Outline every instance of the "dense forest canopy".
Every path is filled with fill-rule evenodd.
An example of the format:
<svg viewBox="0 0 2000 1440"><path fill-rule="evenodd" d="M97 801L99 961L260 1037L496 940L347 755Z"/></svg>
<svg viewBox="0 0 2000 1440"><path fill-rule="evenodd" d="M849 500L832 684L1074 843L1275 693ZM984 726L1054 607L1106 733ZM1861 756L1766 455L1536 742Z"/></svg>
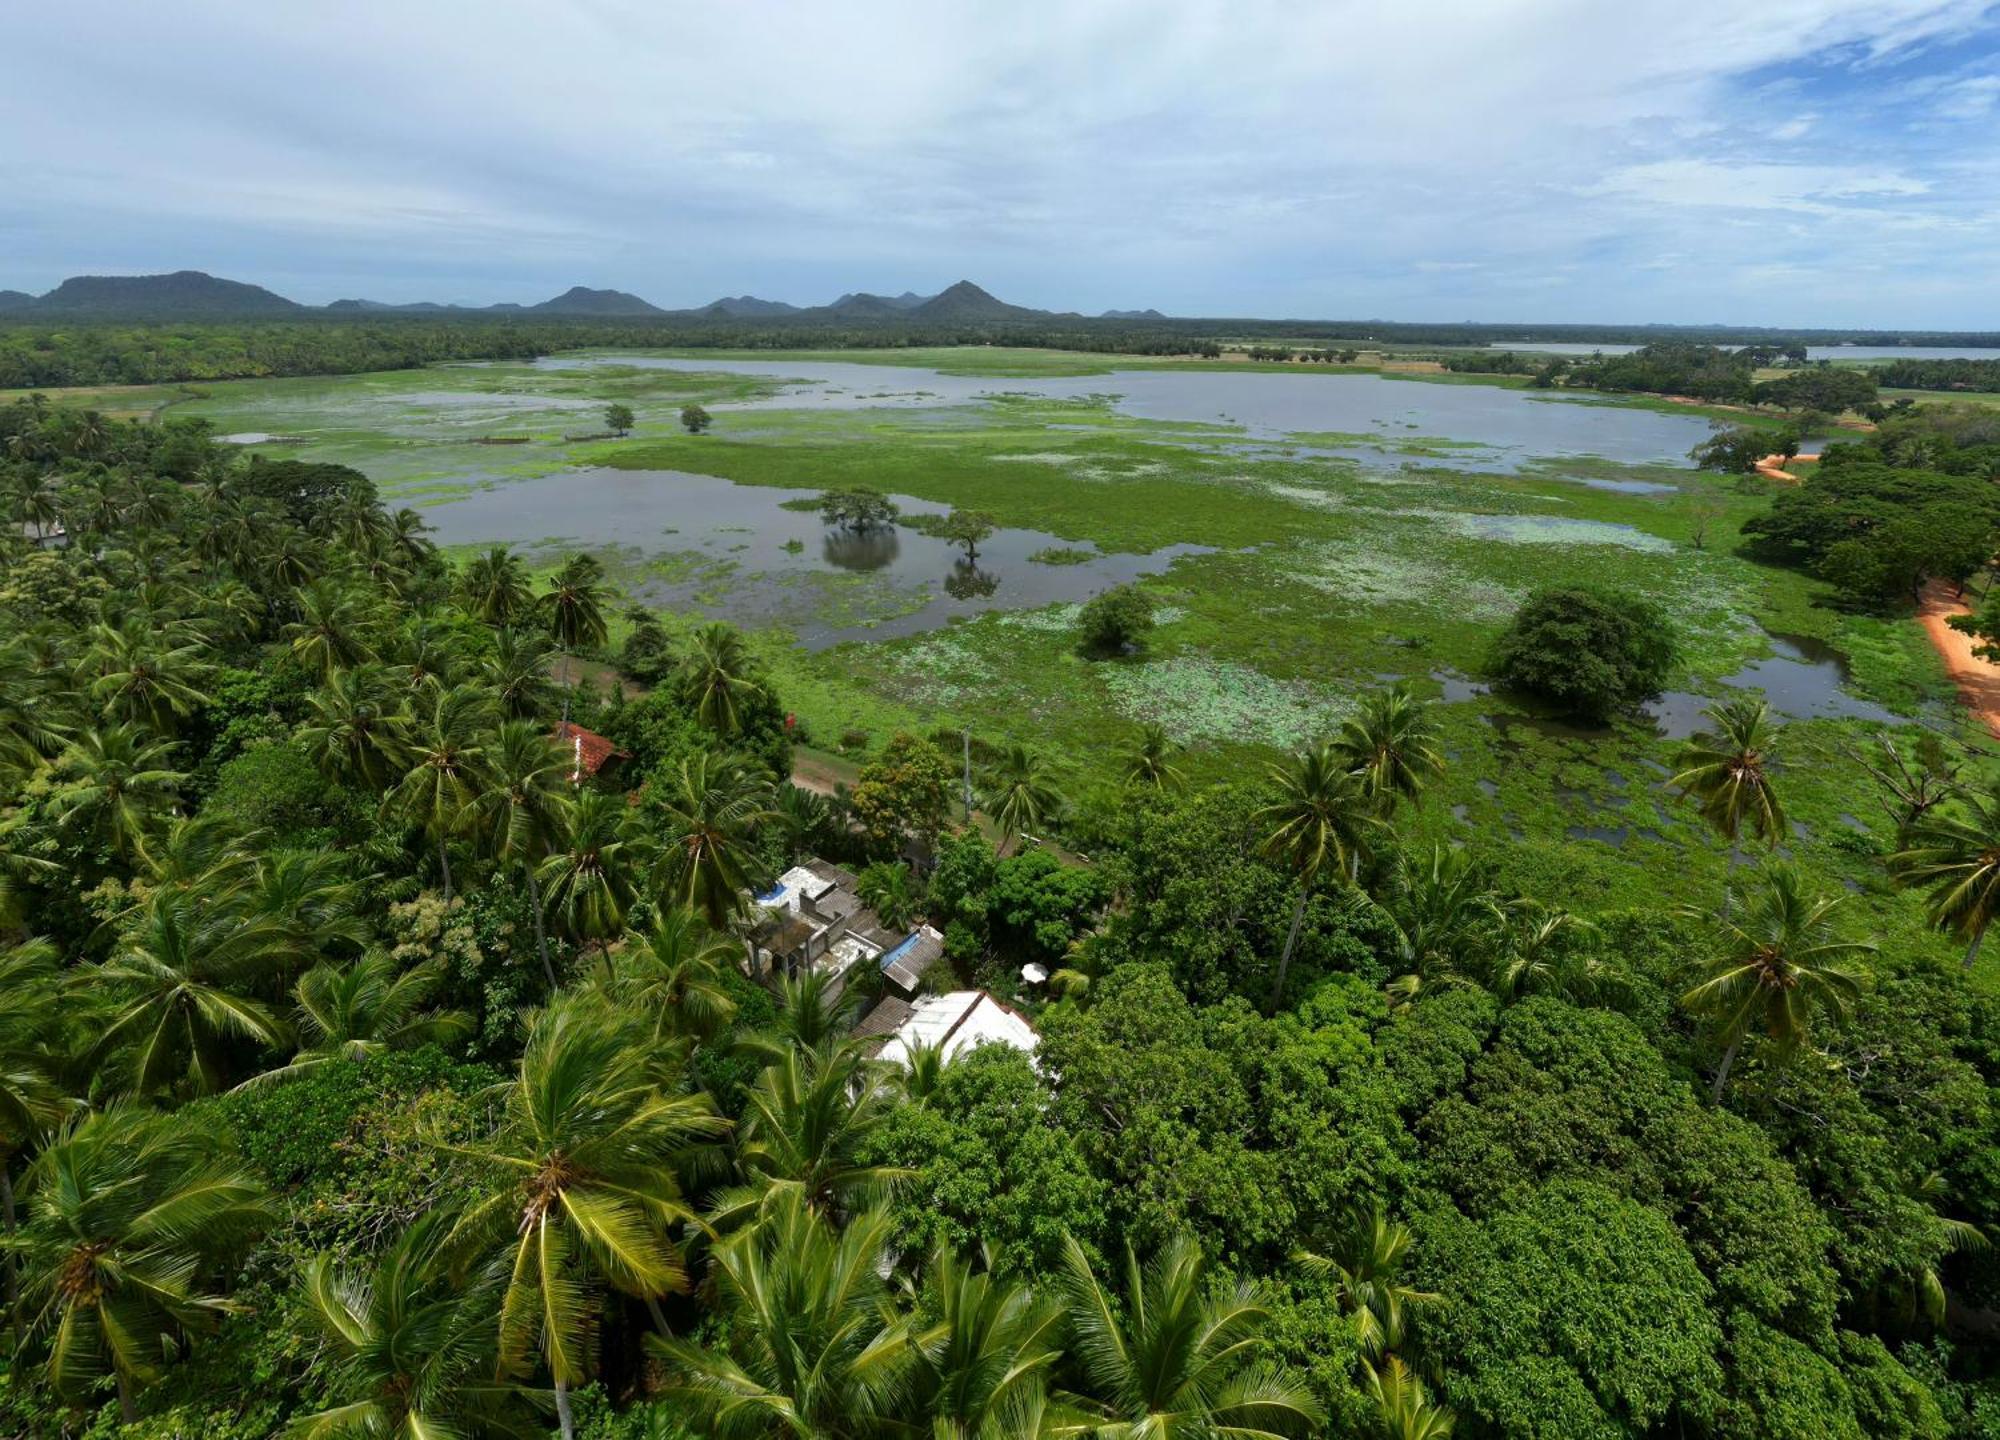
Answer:
<svg viewBox="0 0 2000 1440"><path fill-rule="evenodd" d="M396 315L360 311L303 318L126 322L107 316L34 321L0 315L0 390L85 385L158 383L399 369L445 360L516 359L583 347L798 349L827 348L886 349L960 345L1040 347L1104 354L1214 356L1224 344L1279 339L1307 344L1306 358L1364 343L1425 346L1478 346L1537 341L1588 344L1639 343L1668 352L1720 346L1761 346L1773 353L1810 344L2000 346L2000 335L1806 331L1727 327L1429 324L1373 320L1337 321L1088 318L1079 316L913 321L903 318L683 315L582 318ZM1676 390L1663 376L1642 376L1613 357L1603 361L1610 388ZM1748 398L1742 386L1699 381L1681 391L1711 398ZM1935 374L1949 386L1961 372L1906 371L1892 384L1918 385L1909 375ZM1503 368L1534 374L1549 357L1522 357ZM1904 361L1903 366L1966 363ZM1636 377L1657 379L1658 384L1625 383Z"/></svg>
<svg viewBox="0 0 2000 1440"><path fill-rule="evenodd" d="M2000 1211L2000 1006L1949 963L1872 944L1843 901L1782 861L1785 730L1754 700L1718 707L1669 784L1746 857L1720 910L1570 913L1492 879L1503 834L1435 850L1398 837L1447 757L1423 702L1395 687L1270 773L1194 789L1163 733L1142 730L1101 765L1119 794L1087 868L1017 838L1064 822L1058 783L1029 751L978 748L979 796L1004 845L952 825L958 753L900 734L833 798L790 783L795 726L737 633L675 616L619 618L589 556L536 577L505 547L448 564L413 511L384 509L366 476L340 466L250 460L189 424L140 426L25 401L0 420L0 1198L5 1200L4 1429L34 1435L586 1434L594 1437L1238 1435L1561 1437L1685 1436L1936 1440L1994 1434L2000 1266L1979 1227ZM865 990L745 971L748 896L809 855L855 866L870 905L938 925L952 982L1015 997L1041 1044L881 1064L848 1031ZM1873 525L1907 485L1971 494L1992 475L1984 436L1904 427L1776 506L1762 536L1804 564L1828 532ZM1969 783L1976 764L1931 740L1926 774L1881 875L1937 894L1937 923L1975 949L2000 895L1981 877L2000 809ZM589 778L555 730L565 718L607 738L625 768Z"/></svg>

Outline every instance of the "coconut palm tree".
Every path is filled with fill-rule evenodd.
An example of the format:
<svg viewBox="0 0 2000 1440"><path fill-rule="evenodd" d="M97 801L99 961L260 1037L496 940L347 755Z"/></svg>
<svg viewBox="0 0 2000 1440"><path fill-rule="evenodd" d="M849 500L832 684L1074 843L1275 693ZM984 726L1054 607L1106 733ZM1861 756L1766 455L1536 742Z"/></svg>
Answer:
<svg viewBox="0 0 2000 1440"><path fill-rule="evenodd" d="M1365 1358L1371 1361L1402 1346L1406 1337L1406 1311L1437 1303L1441 1297L1398 1282L1397 1274L1413 1238L1405 1225L1387 1218L1379 1204L1369 1208L1355 1207L1329 1238L1324 1253L1307 1250L1295 1253L1294 1259L1307 1274L1333 1281L1341 1307L1350 1319Z"/></svg>
<svg viewBox="0 0 2000 1440"><path fill-rule="evenodd" d="M1110 1292L1075 1239L1066 1239L1064 1267L1058 1281L1068 1314L1068 1351L1081 1379L1079 1403L1100 1418L1088 1433L1109 1440L1145 1440L1156 1435L1225 1435L1260 1440L1295 1434L1322 1421L1322 1411L1308 1390L1254 1363L1257 1347L1270 1318L1255 1288L1246 1281L1212 1286L1199 1247L1187 1236L1170 1240L1144 1268L1128 1246L1122 1298Z"/></svg>
<svg viewBox="0 0 2000 1440"><path fill-rule="evenodd" d="M1377 825L1361 785L1334 747L1323 744L1298 753L1288 762L1268 768L1278 798L1256 812L1252 823L1264 833L1261 850L1266 858L1283 865L1299 879L1300 891L1274 982L1270 1006L1275 1009L1283 995L1286 977L1311 892L1328 869L1354 876L1360 856Z"/></svg>
<svg viewBox="0 0 2000 1440"><path fill-rule="evenodd" d="M242 845L224 853L224 862L233 866L241 855L251 861L241 900L246 912L266 916L275 921L287 939L290 959L302 964L333 956L359 954L373 938L373 930L362 903L362 886L351 877L349 856L338 851L284 851L254 855Z"/></svg>
<svg viewBox="0 0 2000 1440"><path fill-rule="evenodd" d="M491 1284L478 1285L470 1295L454 1288L446 1245L450 1216L434 1210L411 1223L366 1270L343 1269L334 1255L323 1252L306 1265L300 1283L307 1309L332 1353L331 1407L298 1417L284 1433L288 1440L327 1440L350 1435L396 1440L429 1440L474 1433L528 1436L543 1432L526 1403L536 1395L511 1382L492 1379L493 1337L481 1309Z"/></svg>
<svg viewBox="0 0 2000 1440"><path fill-rule="evenodd" d="M473 798L471 819L487 851L503 870L518 865L526 879L534 922L538 955L551 991L558 986L547 943L544 902L537 872L570 819L564 802L566 758L540 726L525 720L504 721L489 751L481 791Z"/></svg>
<svg viewBox="0 0 2000 1440"><path fill-rule="evenodd" d="M1699 814L1730 847L1731 876L1737 866L1736 841L1745 828L1768 846L1776 846L1786 833L1786 820L1772 775L1773 754L1778 728L1764 699L1737 698L1711 706L1705 712L1713 728L1695 735L1676 759L1677 772L1665 783L1696 802ZM1725 908L1731 903L1726 891Z"/></svg>
<svg viewBox="0 0 2000 1440"><path fill-rule="evenodd" d="M375 659L372 643L377 624L369 599L353 587L338 580L323 577L300 589L294 597L299 619L281 631L293 657L307 670L323 679L336 670L352 668Z"/></svg>
<svg viewBox="0 0 2000 1440"><path fill-rule="evenodd" d="M1061 810L1064 799L1049 779L1048 768L1039 756L1020 745L1008 746L991 768L986 789L979 799L979 806L991 816L1002 833L1002 849L1025 832L1041 828Z"/></svg>
<svg viewBox="0 0 2000 1440"><path fill-rule="evenodd" d="M135 1390L156 1378L189 1337L235 1307L213 1283L222 1262L276 1214L259 1183L217 1160L212 1139L200 1128L167 1116L116 1106L70 1121L30 1165L23 1189L27 1213L14 1247L22 1262L22 1301L30 1341L48 1338L45 1372L57 1393L78 1400L107 1372L114 1377L123 1419L136 1421Z"/></svg>
<svg viewBox="0 0 2000 1440"><path fill-rule="evenodd" d="M494 648L480 661L479 674L505 716L514 719L536 719L547 712L556 691L547 674L552 648L540 636L505 628L496 632Z"/></svg>
<svg viewBox="0 0 2000 1440"><path fill-rule="evenodd" d="M1385 815L1403 799L1418 803L1426 785L1445 771L1445 760L1440 747L1440 734L1429 704L1419 699L1400 681L1386 689L1364 697L1357 712L1343 721L1334 745L1343 762L1358 776L1364 797Z"/></svg>
<svg viewBox="0 0 2000 1440"><path fill-rule="evenodd" d="M931 1259L923 1296L923 1313L937 1317L913 1335L918 1364L908 1408L911 1414L930 1417L934 1440L978 1440L982 1437L1033 1437L1057 1432L1034 1423L1047 1412L1047 1378L1060 1353L1064 1316L1061 1306L1020 1281L974 1264L943 1246Z"/></svg>
<svg viewBox="0 0 2000 1440"><path fill-rule="evenodd" d="M493 627L507 629L528 615L534 603L523 562L502 544L468 561L459 574L457 588L460 601L469 614Z"/></svg>
<svg viewBox="0 0 2000 1440"><path fill-rule="evenodd" d="M692 708L703 725L721 735L732 735L741 730L745 704L765 692L740 632L725 623L717 622L698 627L692 634L689 647L678 668L678 683L684 702Z"/></svg>
<svg viewBox="0 0 2000 1440"><path fill-rule="evenodd" d="M719 1437L790 1437L794 1440L873 1440L901 1429L904 1393L917 1364L909 1322L894 1313L885 1280L894 1226L883 1211L868 1212L839 1225L813 1209L797 1191L779 1191L758 1221L722 1239L713 1248L709 1277L728 1322L714 1348L683 1339L648 1337L648 1344L668 1363L673 1390L699 1410L705 1433Z"/></svg>
<svg viewBox="0 0 2000 1440"><path fill-rule="evenodd" d="M93 629L91 646L84 663L91 676L89 694L110 721L142 724L158 734L171 737L180 722L211 699L200 687L208 684L215 668L202 658L202 644L190 643L161 647L154 627L136 623L121 628L100 624Z"/></svg>
<svg viewBox="0 0 2000 1440"><path fill-rule="evenodd" d="M1519 900L1509 907L1507 926L1489 976L1490 988L1505 1001L1540 992L1559 995L1576 1004L1588 1005L1603 1000L1615 1003L1630 989L1630 976L1599 953L1592 943L1599 932L1588 920L1562 909Z"/></svg>
<svg viewBox="0 0 2000 1440"><path fill-rule="evenodd" d="M1888 859L1890 873L1901 885L1929 890L1930 924L1968 943L1961 966L1969 971L1975 962L1986 930L2000 909L2000 782L1984 790L1966 789L1956 793L1957 807L1932 809L1911 827L1905 848Z"/></svg>
<svg viewBox="0 0 2000 1440"><path fill-rule="evenodd" d="M1725 1048L1712 1086L1712 1099L1719 1104L1735 1060L1751 1030L1761 1028L1782 1057L1806 1042L1817 1007L1842 1017L1863 986L1864 975L1850 966L1850 959L1874 951L1870 943L1835 939L1830 919L1844 896L1809 896L1798 871L1789 865L1770 865L1763 872L1763 887L1750 901L1742 923L1721 917L1717 947L1701 964L1699 981L1681 997L1686 1009L1710 1019Z"/></svg>
<svg viewBox="0 0 2000 1440"><path fill-rule="evenodd" d="M396 510L387 517L386 542L400 555L407 566L414 568L424 565L436 552L436 545L426 537L431 528L418 511L407 506Z"/></svg>
<svg viewBox="0 0 2000 1440"><path fill-rule="evenodd" d="M441 613L420 612L403 625L388 649L408 691L418 696L459 685L467 680L464 638L449 617Z"/></svg>
<svg viewBox="0 0 2000 1440"><path fill-rule="evenodd" d="M286 1066L261 1073L237 1088L291 1079L336 1060L357 1061L378 1053L465 1038L476 1030L471 1017L462 1011L425 1009L444 978L438 966L428 962L400 972L388 955L375 952L345 967L322 963L306 973L296 987L299 1032L305 1044Z"/></svg>
<svg viewBox="0 0 2000 1440"><path fill-rule="evenodd" d="M1185 775L1174 763L1179 751L1162 726L1148 724L1141 727L1119 761L1123 783L1130 787L1163 791L1179 789L1185 784Z"/></svg>
<svg viewBox="0 0 2000 1440"><path fill-rule="evenodd" d="M374 791L383 789L403 771L403 746L409 735L410 719L403 696L390 684L388 672L379 665L365 665L354 669L333 671L307 698L312 716L296 733L296 739L317 768L328 779Z"/></svg>
<svg viewBox="0 0 2000 1440"><path fill-rule="evenodd" d="M1502 945L1506 915L1499 892L1493 888L1487 872L1468 852L1436 843L1424 852L1399 851L1390 872L1382 907L1397 929L1398 962L1426 982L1445 976L1480 972L1484 961Z"/></svg>
<svg viewBox="0 0 2000 1440"><path fill-rule="evenodd" d="M601 569L589 555L575 555L549 583L549 587L535 604L561 649L565 686L574 689L568 665L571 654L579 649L601 645L609 633L602 609ZM569 699L566 693L563 720L568 720Z"/></svg>
<svg viewBox="0 0 2000 1440"><path fill-rule="evenodd" d="M515 1081L507 1086L499 1130L473 1153L489 1164L497 1181L461 1215L453 1230L454 1244L496 1246L507 1276L499 1304L498 1358L502 1375L520 1375L538 1351L553 1381L564 1440L575 1435L567 1392L590 1378L591 1292L598 1284L650 1301L685 1287L685 1266L670 1231L689 1217L675 1168L694 1147L725 1132L728 1124L699 1096L663 1091L653 1059L609 1011L588 997L567 997L542 1012L532 1025Z"/></svg>
<svg viewBox="0 0 2000 1440"><path fill-rule="evenodd" d="M126 722L106 729L86 730L55 759L50 809L61 828L98 842L119 859L144 858L149 843L178 800L178 790L188 777L171 767L174 746Z"/></svg>
<svg viewBox="0 0 2000 1440"><path fill-rule="evenodd" d="M81 992L106 998L111 1009L93 1053L124 1057L132 1093L149 1096L184 1076L196 1093L213 1094L224 1088L237 1043L274 1047L284 1038L284 1025L254 993L282 972L294 952L283 926L270 916L246 915L230 899L180 885L158 888L131 918L107 961L78 973L74 982Z"/></svg>
<svg viewBox="0 0 2000 1440"><path fill-rule="evenodd" d="M457 686L430 695L428 702L420 705L402 745L403 777L384 798L384 810L398 810L420 827L436 844L445 899L450 899L454 889L447 842L462 830L470 804L478 793L486 756L484 734L493 717L490 699L474 686Z"/></svg>
<svg viewBox="0 0 2000 1440"><path fill-rule="evenodd" d="M620 797L585 787L561 809L547 855L539 863L539 882L545 889L548 906L572 941L580 946L595 940L609 975L609 941L622 933L647 862L647 837L635 811Z"/></svg>
<svg viewBox="0 0 2000 1440"><path fill-rule="evenodd" d="M782 819L773 807L769 779L751 771L739 760L700 750L682 760L675 782L663 791L656 827L661 847L656 887L665 903L693 908L718 930L726 929L731 919L741 914L764 866L754 845L758 828Z"/></svg>
<svg viewBox="0 0 2000 1440"><path fill-rule="evenodd" d="M741 957L741 946L714 931L691 910L671 908L659 913L648 932L630 934L615 963L611 988L622 1011L652 1017L655 1036L711 1040L730 1024L738 1008L724 978Z"/></svg>
<svg viewBox="0 0 2000 1440"><path fill-rule="evenodd" d="M738 1163L757 1188L731 1193L710 1217L720 1226L767 1205L776 1192L795 1191L818 1213L851 1215L883 1200L910 1172L866 1161L867 1144L885 1120L894 1100L881 1087L864 1083L864 1062L857 1047L843 1044L827 1053L793 1046L766 1068L747 1092L738 1145Z"/></svg>
<svg viewBox="0 0 2000 1440"><path fill-rule="evenodd" d="M1381 1366L1363 1362L1370 1396L1376 1403L1384 1440L1448 1440L1455 1428L1455 1415L1431 1399L1421 1378L1397 1356L1391 1354Z"/></svg>
<svg viewBox="0 0 2000 1440"><path fill-rule="evenodd" d="M32 526L39 541L60 518L60 492L52 475L24 468L14 474L10 497L11 516L17 523Z"/></svg>
<svg viewBox="0 0 2000 1440"><path fill-rule="evenodd" d="M875 913L884 927L892 931L901 931L907 928L919 905L917 886L906 862L878 862L866 866L857 877L856 896Z"/></svg>
<svg viewBox="0 0 2000 1440"><path fill-rule="evenodd" d="M50 942L36 937L0 951L0 1223L10 1246L17 1223L13 1169L15 1161L73 1108L56 1077L58 1061L49 1042L59 1032L57 951ZM18 1258L10 1248L6 1253L4 1299L17 1353L22 1339L18 1297Z"/></svg>

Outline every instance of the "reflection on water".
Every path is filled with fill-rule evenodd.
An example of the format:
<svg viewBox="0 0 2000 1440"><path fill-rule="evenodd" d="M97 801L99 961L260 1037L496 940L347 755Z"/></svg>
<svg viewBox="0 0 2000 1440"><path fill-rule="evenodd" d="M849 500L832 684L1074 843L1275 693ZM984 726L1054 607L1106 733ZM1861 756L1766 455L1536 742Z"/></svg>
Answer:
<svg viewBox="0 0 2000 1440"><path fill-rule="evenodd" d="M662 559L663 577L640 582L639 597L662 607L698 609L747 624L789 626L811 650L857 638L886 638L936 629L954 618L998 608L1025 609L1085 600L1111 586L1164 571L1179 557L1213 553L1213 546L1177 545L1146 554L1098 553L1086 544L1044 532L1002 528L981 542L976 563L950 542L903 526L857 531L825 528L816 510L791 510L783 503L811 492L755 486L685 472L582 469L500 483L424 511L443 545L504 543L572 548L629 547ZM1083 552L1087 559L1066 565L1035 564L1030 557L1053 546ZM909 497L892 496L905 516L943 515L944 507ZM828 590L822 582L840 576L869 576L866 590Z"/></svg>
<svg viewBox="0 0 2000 1440"><path fill-rule="evenodd" d="M946 593L955 599L962 600L991 597L998 590L1000 582L998 575L980 568L976 563L961 559L954 566L943 582Z"/></svg>
<svg viewBox="0 0 2000 1440"><path fill-rule="evenodd" d="M878 526L859 530L836 527L826 531L822 544L822 558L835 568L855 572L875 572L892 565L901 553L899 533L895 526Z"/></svg>
<svg viewBox="0 0 2000 1440"><path fill-rule="evenodd" d="M612 366L751 375L795 382L776 397L711 405L711 410L907 408L961 405L1006 393L1074 400L1104 396L1119 413L1153 421L1236 424L1259 442L1295 436L1379 436L1391 447L1314 447L1308 439L1289 448L1400 463L1407 457L1397 446L1430 437L1491 447L1475 457L1430 456L1422 464L1505 472L1533 460L1591 454L1633 463L1683 463L1688 450L1712 431L1707 419L1484 385L1442 385L1356 374L1225 372L1187 369L1124 370L1096 376L1007 378L950 375L926 368L823 361L712 359L603 354L544 357L535 364L552 370ZM1212 448L1219 436L1186 436L1187 442Z"/></svg>

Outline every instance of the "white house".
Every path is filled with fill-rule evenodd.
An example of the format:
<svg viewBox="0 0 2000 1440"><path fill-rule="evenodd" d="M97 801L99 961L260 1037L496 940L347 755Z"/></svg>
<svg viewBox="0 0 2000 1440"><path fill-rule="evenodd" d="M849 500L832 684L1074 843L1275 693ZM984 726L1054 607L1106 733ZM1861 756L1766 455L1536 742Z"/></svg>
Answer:
<svg viewBox="0 0 2000 1440"><path fill-rule="evenodd" d="M917 1045L940 1046L947 1063L981 1044L1003 1044L1032 1055L1039 1044L1037 1034L1025 1017L984 990L954 992L917 999L890 1034L877 1057L907 1066L909 1051Z"/></svg>

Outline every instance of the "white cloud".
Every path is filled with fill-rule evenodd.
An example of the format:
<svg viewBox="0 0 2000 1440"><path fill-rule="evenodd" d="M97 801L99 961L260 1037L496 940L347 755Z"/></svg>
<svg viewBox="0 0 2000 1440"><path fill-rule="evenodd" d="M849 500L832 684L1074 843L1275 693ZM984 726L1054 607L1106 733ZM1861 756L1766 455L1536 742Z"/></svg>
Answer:
<svg viewBox="0 0 2000 1440"><path fill-rule="evenodd" d="M1712 223L1717 212L1887 225L1885 214L1951 227L1975 193L1951 157L1901 148L1884 132L1850 153L1846 113L1788 67L1829 55L1883 73L1977 27L1987 0L1440 0L1392 7L1369 0L1106 0L1070 7L890 0L833 6L758 0L724 6L632 0L348 0L337 7L192 0L165 7L76 0L12 16L0 79L0 253L14 256L0 284L46 285L95 256L108 266L250 263L249 279L296 275L324 298L369 286L384 298L413 298L475 253L512 299L533 299L575 281L616 284L673 304L751 289L807 301L858 285L925 287L969 274L1024 302L1095 309L1112 293L1187 311L1477 313L1477 301L1597 269L1596 313L1677 319L1652 307L1706 303L1769 239ZM1966 74L1924 102L1947 117L1994 103L1987 77ZM1808 224L1823 273L1846 251ZM1808 133L1820 164L1790 164ZM1991 270L1965 279L1997 294Z"/></svg>

